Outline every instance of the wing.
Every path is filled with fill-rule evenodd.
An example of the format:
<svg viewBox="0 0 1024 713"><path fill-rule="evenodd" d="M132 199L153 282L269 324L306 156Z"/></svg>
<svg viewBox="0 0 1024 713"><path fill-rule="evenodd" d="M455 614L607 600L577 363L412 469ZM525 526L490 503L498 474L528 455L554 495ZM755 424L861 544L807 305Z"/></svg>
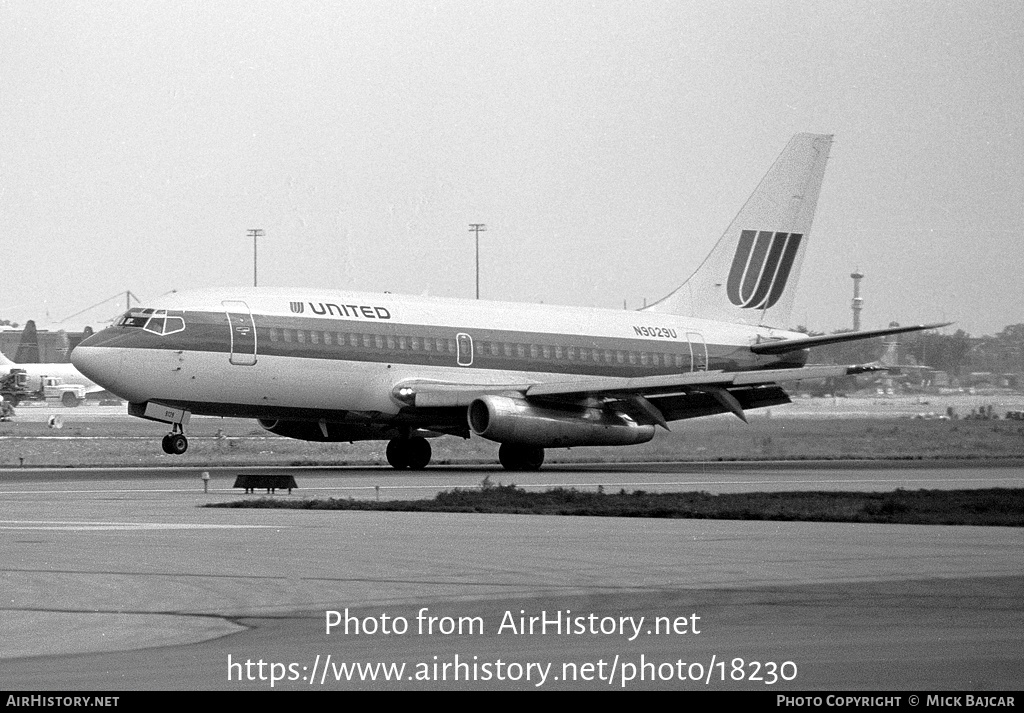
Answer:
<svg viewBox="0 0 1024 713"><path fill-rule="evenodd" d="M745 421L744 410L786 403L790 400L780 384L803 380L845 376L885 369L868 366L829 366L729 372L713 371L631 378L582 377L564 381L526 384L488 384L474 385L418 380L401 382L395 389L395 397L416 408L466 407L475 399L488 394L515 396L533 402L553 404L603 403L607 407L625 412L640 422L660 425L668 430L668 421L727 412L732 412Z"/></svg>

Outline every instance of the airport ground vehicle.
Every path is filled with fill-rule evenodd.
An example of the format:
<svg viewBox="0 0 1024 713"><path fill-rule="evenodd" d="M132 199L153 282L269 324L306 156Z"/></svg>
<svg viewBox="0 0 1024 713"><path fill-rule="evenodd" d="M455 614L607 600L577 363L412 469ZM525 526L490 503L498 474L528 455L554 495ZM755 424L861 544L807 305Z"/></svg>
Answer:
<svg viewBox="0 0 1024 713"><path fill-rule="evenodd" d="M6 402L15 407L25 401L59 401L64 407L77 407L85 398L86 389L83 385L65 383L61 377L51 376L32 376L20 369L12 369L9 373L0 377L0 393Z"/></svg>

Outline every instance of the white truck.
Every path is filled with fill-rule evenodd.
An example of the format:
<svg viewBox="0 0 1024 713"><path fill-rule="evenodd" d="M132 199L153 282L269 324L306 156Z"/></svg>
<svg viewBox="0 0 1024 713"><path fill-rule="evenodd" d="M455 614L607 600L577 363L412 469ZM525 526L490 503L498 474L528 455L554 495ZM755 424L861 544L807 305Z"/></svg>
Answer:
<svg viewBox="0 0 1024 713"><path fill-rule="evenodd" d="M0 378L0 395L14 407L25 401L51 402L58 401L66 407L76 407L85 399L86 388L83 384L66 384L61 377L51 376L30 376L20 369L12 369L10 373Z"/></svg>

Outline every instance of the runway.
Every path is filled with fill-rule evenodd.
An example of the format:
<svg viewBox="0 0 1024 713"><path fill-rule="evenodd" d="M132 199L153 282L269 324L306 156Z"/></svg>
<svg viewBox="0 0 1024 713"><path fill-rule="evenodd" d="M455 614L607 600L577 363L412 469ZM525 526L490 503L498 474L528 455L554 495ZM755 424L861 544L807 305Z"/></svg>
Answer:
<svg viewBox="0 0 1024 713"><path fill-rule="evenodd" d="M229 487L235 469L212 470L209 494L193 471L0 472L0 579L4 596L0 643L0 678L9 690L179 690L407 688L512 689L971 690L1013 690L1024 684L1023 532L1009 528L843 525L809 523L206 509L201 503L245 497ZM554 484L635 489L887 489L909 487L1020 487L1021 468L919 468L805 467L656 466L560 467L533 474L528 485ZM425 497L438 487L467 487L507 477L498 469L452 468L395 476L383 469L301 470L296 494L341 497ZM327 613L347 611L351 630L326 632ZM392 668L348 669L351 662ZM404 620L406 631L383 631Z"/></svg>
<svg viewBox="0 0 1024 713"><path fill-rule="evenodd" d="M279 472L293 475L299 487L293 495L307 497L348 497L368 499L404 499L430 497L443 490L480 487L483 482L541 489L561 487L591 490L704 491L714 493L730 492L819 490L884 491L898 489L1024 488L1024 461L1008 460L966 465L951 461L861 461L665 462L602 464L563 464L548 466L537 472L507 472L499 466L435 466L422 471L396 471L387 466L365 467L238 466L195 468L0 468L0 492L7 497L41 495L85 497L136 492L156 497L203 491L202 473L208 473L207 491L215 495L239 495L233 486L235 476L242 472Z"/></svg>

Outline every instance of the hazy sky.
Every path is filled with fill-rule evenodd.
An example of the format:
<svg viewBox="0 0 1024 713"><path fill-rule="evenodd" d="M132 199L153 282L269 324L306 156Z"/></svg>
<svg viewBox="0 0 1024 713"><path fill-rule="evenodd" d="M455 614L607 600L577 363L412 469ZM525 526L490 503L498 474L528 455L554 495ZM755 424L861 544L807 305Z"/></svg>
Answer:
<svg viewBox="0 0 1024 713"><path fill-rule="evenodd" d="M474 287L473 221L488 225L481 237L481 293L485 299L633 308L671 292L706 254L791 136L804 131L836 134L792 320L823 332L851 325L852 270L864 272L864 328L945 319L978 336L1024 320L1024 4L1014 1L842 2L578 2L540 1L390 2L48 2L0 0L0 238L4 247L0 318L52 323L126 289L145 300L175 289L252 284L252 228L262 228L258 283L473 297ZM122 308L110 303L62 326L96 325Z"/></svg>

